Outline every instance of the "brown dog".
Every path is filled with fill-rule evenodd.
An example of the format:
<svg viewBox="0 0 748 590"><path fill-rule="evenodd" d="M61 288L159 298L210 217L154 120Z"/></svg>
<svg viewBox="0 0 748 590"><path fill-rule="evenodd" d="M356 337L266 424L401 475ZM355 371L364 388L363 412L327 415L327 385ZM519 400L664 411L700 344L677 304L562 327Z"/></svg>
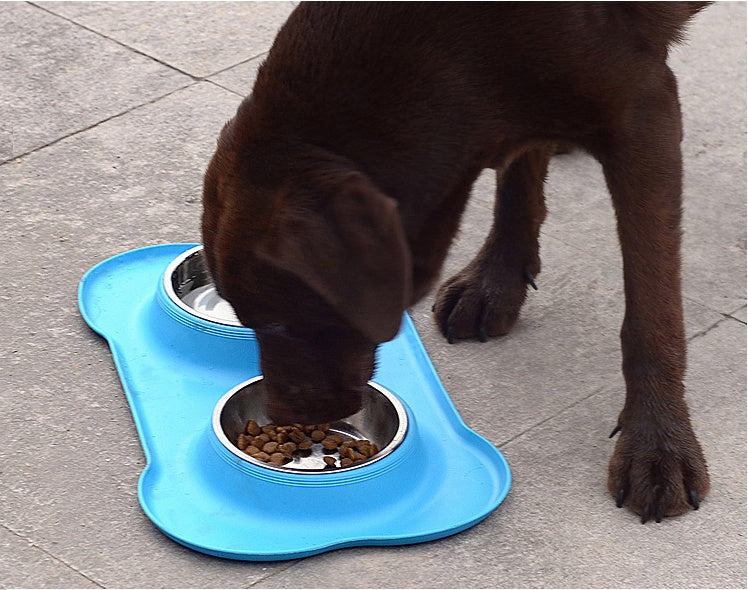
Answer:
<svg viewBox="0 0 748 590"><path fill-rule="evenodd" d="M302 3L280 31L249 96L221 132L218 148L205 175L203 229L206 256L220 292L233 306L242 322L256 330L267 388L267 415L279 422L323 422L349 415L359 407L361 389L373 373L376 346L396 335L404 309L428 293L447 253L474 180L485 167L497 169L495 224L476 259L438 290L435 316L448 340L502 335L511 328L539 269L538 232L545 215L543 184L555 144L579 146L601 161L615 207L623 257L626 311L621 333L626 399L615 432L622 431L610 464L608 486L618 505L627 504L647 521L697 508L709 487L706 463L691 426L684 396L685 342L680 288L681 120L675 77L666 64L668 49L703 3Z"/></svg>

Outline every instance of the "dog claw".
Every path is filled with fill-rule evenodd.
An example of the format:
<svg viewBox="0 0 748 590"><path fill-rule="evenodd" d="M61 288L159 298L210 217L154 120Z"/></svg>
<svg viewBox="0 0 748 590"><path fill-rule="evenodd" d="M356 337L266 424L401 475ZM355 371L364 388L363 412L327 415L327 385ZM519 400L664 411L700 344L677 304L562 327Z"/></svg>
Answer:
<svg viewBox="0 0 748 590"><path fill-rule="evenodd" d="M488 342L488 338L485 326L481 325L478 330L477 339L482 343Z"/></svg>
<svg viewBox="0 0 748 590"><path fill-rule="evenodd" d="M449 326L446 331L446 336L447 342L452 345L455 341L453 327Z"/></svg>
<svg viewBox="0 0 748 590"><path fill-rule="evenodd" d="M538 289L534 279L535 278L531 273L527 272L525 272L525 278L527 282L533 289L537 291Z"/></svg>
<svg viewBox="0 0 748 590"><path fill-rule="evenodd" d="M616 495L616 505L618 508L622 508L623 506L624 501L625 497L625 493L624 489L620 489Z"/></svg>
<svg viewBox="0 0 748 590"><path fill-rule="evenodd" d="M616 425L616 426L613 430L609 436L609 438L613 438L617 433L621 431L621 427L620 425Z"/></svg>
<svg viewBox="0 0 748 590"><path fill-rule="evenodd" d="M641 522L642 524L646 524L650 518L650 509L649 507L645 507L642 512L641 518Z"/></svg>
<svg viewBox="0 0 748 590"><path fill-rule="evenodd" d="M689 501L695 510L698 510L700 505L700 499L698 493L694 490L690 490L689 493Z"/></svg>

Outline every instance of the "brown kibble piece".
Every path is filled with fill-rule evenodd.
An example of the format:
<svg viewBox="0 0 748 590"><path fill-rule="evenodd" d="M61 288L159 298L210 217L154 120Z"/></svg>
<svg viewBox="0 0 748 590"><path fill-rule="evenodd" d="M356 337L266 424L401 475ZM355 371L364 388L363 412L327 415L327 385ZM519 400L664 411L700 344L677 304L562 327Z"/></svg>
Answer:
<svg viewBox="0 0 748 590"><path fill-rule="evenodd" d="M334 457L330 456L326 456L322 458L328 467L329 466L333 467L336 465L336 461Z"/></svg>
<svg viewBox="0 0 748 590"><path fill-rule="evenodd" d="M261 443L260 447L262 445L263 445L271 440L269 435L265 433L263 433L254 438L253 445L254 443L257 447L257 443Z"/></svg>
<svg viewBox="0 0 748 590"><path fill-rule="evenodd" d="M322 423L324 424L319 424L317 425L317 429L320 430L325 433L330 429L330 424L328 423Z"/></svg>
<svg viewBox="0 0 748 590"><path fill-rule="evenodd" d="M306 438L306 434L301 430L296 428L290 432L289 435L290 440L297 444L303 442Z"/></svg>
<svg viewBox="0 0 748 590"><path fill-rule="evenodd" d="M278 449L280 452L287 453L292 453L296 451L297 449L297 445L293 442L286 442L280 445L279 445Z"/></svg>
<svg viewBox="0 0 748 590"><path fill-rule="evenodd" d="M261 461L266 462L270 459L270 455L264 452L261 451L252 455L250 455L254 458Z"/></svg>
<svg viewBox="0 0 748 590"><path fill-rule="evenodd" d="M288 441L289 437L287 432L283 431L281 432L277 432L275 440L280 444L282 444Z"/></svg>
<svg viewBox="0 0 748 590"><path fill-rule="evenodd" d="M366 458L365 456L360 453L359 453L352 448L349 448L346 452L346 456L352 460L353 461L358 461Z"/></svg>
<svg viewBox="0 0 748 590"><path fill-rule="evenodd" d="M272 442L272 441L267 443L262 447L262 451L269 454L272 454L276 452L279 446L277 442Z"/></svg>
<svg viewBox="0 0 748 590"><path fill-rule="evenodd" d="M239 435L237 442L237 447L241 450L245 450L250 444L250 440L252 440L243 433Z"/></svg>
<svg viewBox="0 0 748 590"><path fill-rule="evenodd" d="M306 451L311 449L313 445L313 441L309 440L305 440L297 445L297 449L301 451Z"/></svg>
<svg viewBox="0 0 748 590"><path fill-rule="evenodd" d="M270 462L274 464L275 465L279 466L283 465L286 461L286 459L282 453L273 453L270 457Z"/></svg>
<svg viewBox="0 0 748 590"><path fill-rule="evenodd" d="M307 425L303 427L305 432L308 433L310 433L317 429L316 426L317 425Z"/></svg>
<svg viewBox="0 0 748 590"><path fill-rule="evenodd" d="M345 467L353 464L353 461L349 458L346 457L346 458L341 459L340 464L341 467Z"/></svg>
<svg viewBox="0 0 748 590"><path fill-rule="evenodd" d="M338 446L338 442L331 437L327 437L321 441L322 446L325 451L333 451L337 450Z"/></svg>
<svg viewBox="0 0 748 590"><path fill-rule="evenodd" d="M257 453L261 452L261 449L253 445L250 445L244 449L244 452L249 455L252 456Z"/></svg>
<svg viewBox="0 0 748 590"><path fill-rule="evenodd" d="M326 436L324 432L320 430L315 430L311 432L310 437L314 442L321 442Z"/></svg>
<svg viewBox="0 0 748 590"><path fill-rule="evenodd" d="M256 436L260 434L261 430L257 422L253 420L249 420L246 425L246 433L252 436Z"/></svg>

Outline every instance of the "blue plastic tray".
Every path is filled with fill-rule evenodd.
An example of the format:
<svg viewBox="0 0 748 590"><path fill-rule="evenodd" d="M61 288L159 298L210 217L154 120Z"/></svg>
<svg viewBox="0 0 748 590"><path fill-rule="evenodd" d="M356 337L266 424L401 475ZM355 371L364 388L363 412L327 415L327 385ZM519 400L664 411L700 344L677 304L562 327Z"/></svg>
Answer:
<svg viewBox="0 0 748 590"><path fill-rule="evenodd" d="M409 429L402 444L395 451L375 463L350 471L310 474L278 472L241 460L222 446L212 431L211 418L215 403L232 387L260 373L257 344L252 330L218 325L192 316L170 301L163 286L163 275L171 260L196 244L168 244L134 250L101 262L84 275L79 287L79 306L85 322L109 342L148 462L139 480L139 499L146 514L167 536L192 549L222 557L247 560L276 560L298 558L342 547L361 545L398 545L432 540L459 532L481 521L501 503L509 491L511 476L507 462L495 447L464 424L442 386L407 313L397 338L379 347L375 380L399 397L408 411Z"/></svg>

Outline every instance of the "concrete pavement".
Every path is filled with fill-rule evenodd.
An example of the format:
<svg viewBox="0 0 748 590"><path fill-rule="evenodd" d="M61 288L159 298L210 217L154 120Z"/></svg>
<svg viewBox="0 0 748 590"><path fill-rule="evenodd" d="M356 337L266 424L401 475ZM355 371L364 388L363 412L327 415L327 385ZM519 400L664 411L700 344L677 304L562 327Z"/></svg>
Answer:
<svg viewBox="0 0 748 590"><path fill-rule="evenodd" d="M156 243L199 241L201 179L219 130L252 85L255 71L293 3L156 3L0 2L0 265L0 335L0 585L8 587L746 587L746 4L719 2L695 18L686 43L673 50L670 62L679 77L684 117L685 178L683 271L689 366L686 382L693 420L711 468L713 489L699 511L643 527L631 512L617 509L605 490L606 465L614 444L607 437L624 400L618 334L623 312L621 269L613 213L598 163L581 153L557 157L547 183L548 218L542 233L543 270L513 333L490 343L464 342L449 347L437 332L430 316L431 296L412 310L414 321L445 386L467 424L500 447L512 467L514 480L508 499L482 523L454 537L415 546L344 549L297 561L270 563L233 562L199 554L170 541L153 526L138 505L136 481L146 462L108 347L79 317L76 298L77 282L92 265L116 253ZM468 262L489 230L494 181L488 172L480 178L444 271L445 278Z"/></svg>

